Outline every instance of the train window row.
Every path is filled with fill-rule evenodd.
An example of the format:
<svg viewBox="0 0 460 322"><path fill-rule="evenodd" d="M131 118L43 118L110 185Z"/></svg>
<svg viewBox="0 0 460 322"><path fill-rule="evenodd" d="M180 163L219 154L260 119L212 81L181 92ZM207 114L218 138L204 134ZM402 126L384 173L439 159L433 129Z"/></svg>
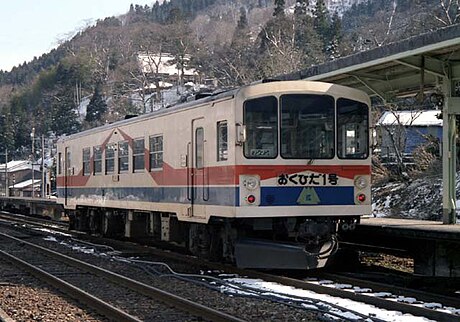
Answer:
<svg viewBox="0 0 460 322"><path fill-rule="evenodd" d="M82 161L83 175L87 176L91 174L95 175L99 175L103 173L103 169L102 165L104 161L104 174L124 173L129 171L129 145L128 141L119 141L121 142L107 144L105 148L105 159L103 159L103 150L102 146L96 146L92 148L93 158L91 161L91 148L87 147L82 150ZM162 169L163 165L163 135L149 136L149 160L148 169L151 171ZM142 172L146 169L145 164L145 138L138 138L132 140L132 166L133 172ZM117 172L115 158L118 157L118 170Z"/></svg>
<svg viewBox="0 0 460 322"><path fill-rule="evenodd" d="M105 150L102 146L88 147L82 149L82 172L83 176L107 174L124 173L129 172L130 163L129 142L126 140L115 143L110 143L105 146ZM146 159L145 138L137 138L132 140L132 172L143 172L146 168L150 171L161 170L163 167L163 135L155 135L149 137L148 154ZM217 122L217 161L224 161L228 160L228 125L226 120ZM195 164L197 168L204 168L204 128L197 128L195 135L197 143L195 149ZM58 174L62 174L62 154L58 153ZM70 160L70 151L68 151L66 157L67 169L72 164ZM147 167L145 162L148 162Z"/></svg>

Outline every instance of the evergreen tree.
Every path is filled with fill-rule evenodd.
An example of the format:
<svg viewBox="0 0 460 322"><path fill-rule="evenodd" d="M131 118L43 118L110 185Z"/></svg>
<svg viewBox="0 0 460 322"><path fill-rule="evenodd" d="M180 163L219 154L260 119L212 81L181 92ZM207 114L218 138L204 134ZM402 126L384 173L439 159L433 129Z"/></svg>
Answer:
<svg viewBox="0 0 460 322"><path fill-rule="evenodd" d="M285 15L284 11L285 9L285 0L276 0L274 1L275 7L273 14L274 17L280 17Z"/></svg>
<svg viewBox="0 0 460 322"><path fill-rule="evenodd" d="M314 10L313 14L314 18L314 26L318 33L325 38L327 38L328 34L329 24L329 13L326 5L325 0L317 0Z"/></svg>
<svg viewBox="0 0 460 322"><path fill-rule="evenodd" d="M331 60L336 59L341 56L340 49L340 47L342 39L342 26L341 19L338 14L339 13L335 12L332 18L332 20L329 32L329 44L326 49L328 57Z"/></svg>
<svg viewBox="0 0 460 322"><path fill-rule="evenodd" d="M237 30L243 30L248 28L248 22L246 13L246 9L243 7L241 7L240 10L240 17L237 24Z"/></svg>
<svg viewBox="0 0 460 322"><path fill-rule="evenodd" d="M329 20L329 14L328 10L326 6L325 0L317 0L314 10L313 14L314 18L314 27L316 31L323 40L323 47L325 52L329 46L330 40L329 27L330 29Z"/></svg>
<svg viewBox="0 0 460 322"><path fill-rule="evenodd" d="M306 15L308 8L309 4L309 0L297 0L295 5L294 14L297 16L302 16Z"/></svg>
<svg viewBox="0 0 460 322"><path fill-rule="evenodd" d="M95 124L101 124L102 116L106 113L107 109L107 105L101 91L102 84L98 83L95 88L93 95L87 107L87 111L85 119L87 122Z"/></svg>
<svg viewBox="0 0 460 322"><path fill-rule="evenodd" d="M5 151L5 150L14 151L14 140L15 130L14 132L15 125L15 121L12 116L9 110L5 109L0 116L0 151Z"/></svg>
<svg viewBox="0 0 460 322"><path fill-rule="evenodd" d="M51 117L52 121L50 129L53 132L58 136L65 134L67 135L78 132L80 129L80 125L77 118L77 114L75 108L75 104L72 97L68 96L69 91L66 91L67 95L61 95L65 93L60 94L60 100L55 100L51 103L50 110Z"/></svg>

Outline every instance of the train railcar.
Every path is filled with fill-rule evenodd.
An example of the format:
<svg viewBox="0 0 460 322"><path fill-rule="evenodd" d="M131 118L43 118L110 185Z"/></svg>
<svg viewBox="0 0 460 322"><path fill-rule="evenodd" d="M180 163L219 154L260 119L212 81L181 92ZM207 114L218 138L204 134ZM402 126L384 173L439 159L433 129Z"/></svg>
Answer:
<svg viewBox="0 0 460 322"><path fill-rule="evenodd" d="M185 247L193 254L211 259L235 262L239 267L308 269L323 267L337 248L337 234L339 229L352 229L361 216L371 212L370 176L371 170L369 135L370 103L368 96L360 91L333 84L300 80L290 81L260 82L222 93L61 138L58 143L58 202L63 204L69 216L72 228L106 236L146 238Z"/></svg>

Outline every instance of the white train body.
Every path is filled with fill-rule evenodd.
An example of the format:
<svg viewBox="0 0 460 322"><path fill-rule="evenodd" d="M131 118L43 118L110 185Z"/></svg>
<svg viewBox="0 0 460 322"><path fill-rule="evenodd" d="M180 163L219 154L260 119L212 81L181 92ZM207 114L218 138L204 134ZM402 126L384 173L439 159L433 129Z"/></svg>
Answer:
<svg viewBox="0 0 460 322"><path fill-rule="evenodd" d="M335 226L341 221L351 225L360 216L371 212L370 180L371 170L369 143L369 98L362 92L342 86L318 82L300 81L257 83L235 90L100 127L62 138L58 144L58 202L62 203L80 229L85 229L108 235L114 222L124 227L114 229L125 236L140 234L159 238L166 241L185 242L192 251L196 236L205 231L211 245L217 237L226 259L235 260L240 266L258 267L249 263L254 244L249 239L277 235L275 226L281 223L283 239L290 244L299 234L299 227L309 238L316 233L324 237L335 235L336 228L323 228ZM266 262L259 267L291 267ZM181 238L173 237L172 230L181 231ZM307 268L324 265L306 263ZM141 223L131 224L138 219Z"/></svg>

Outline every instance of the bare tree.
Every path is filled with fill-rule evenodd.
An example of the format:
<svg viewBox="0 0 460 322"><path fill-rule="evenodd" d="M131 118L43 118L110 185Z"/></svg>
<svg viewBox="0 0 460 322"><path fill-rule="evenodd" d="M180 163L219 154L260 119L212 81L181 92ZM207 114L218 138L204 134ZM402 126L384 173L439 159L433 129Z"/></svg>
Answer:
<svg viewBox="0 0 460 322"><path fill-rule="evenodd" d="M126 58L118 70L117 87L120 93L119 98L133 100L139 102L142 106L143 114L153 110L153 101L157 102L161 102L160 69L164 61L166 41L166 34L163 26L151 23L140 26L138 25L131 29L129 33L125 32L125 36L122 42L124 46L123 54ZM155 91L155 95L151 95L153 90Z"/></svg>
<svg viewBox="0 0 460 322"><path fill-rule="evenodd" d="M387 133L387 138L389 139L390 151L387 151L388 156L394 155L397 169L399 174L404 175L407 171L407 167L404 161L404 154L407 144L407 128L413 125L417 118L419 118L423 111L418 110L404 111L411 114L407 117L402 118L401 113L397 110L397 106L393 104L387 104L385 108L393 117L392 122L387 124L381 124L381 128ZM383 150L381 153L384 154Z"/></svg>
<svg viewBox="0 0 460 322"><path fill-rule="evenodd" d="M275 20L263 27L259 36L261 40L261 48L263 52L263 59L259 60L259 67L264 77L270 77L291 72L302 68L305 64L305 54L297 47L296 40L296 31L297 25L294 20L289 17L283 17Z"/></svg>
<svg viewBox="0 0 460 322"><path fill-rule="evenodd" d="M435 19L440 22L443 26L446 26L458 23L460 20L460 15L459 0L439 0L440 8L441 9L439 13L435 15Z"/></svg>

